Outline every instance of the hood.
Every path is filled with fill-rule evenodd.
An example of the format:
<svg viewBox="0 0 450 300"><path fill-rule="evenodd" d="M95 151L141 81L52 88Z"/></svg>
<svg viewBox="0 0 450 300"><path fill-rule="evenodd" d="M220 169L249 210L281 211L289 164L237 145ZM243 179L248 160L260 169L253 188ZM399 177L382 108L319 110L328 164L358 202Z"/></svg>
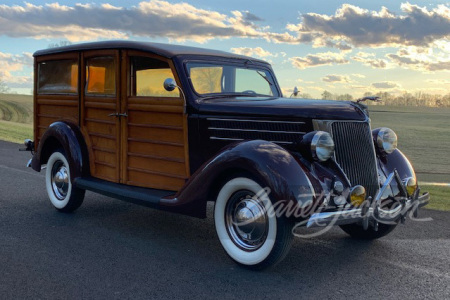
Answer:
<svg viewBox="0 0 450 300"><path fill-rule="evenodd" d="M344 101L314 100L291 98L257 97L231 97L229 98L209 98L200 102L199 109L201 114L216 115L223 115L265 117L277 118L302 119L344 120L365 120L367 117L361 109L354 102Z"/></svg>

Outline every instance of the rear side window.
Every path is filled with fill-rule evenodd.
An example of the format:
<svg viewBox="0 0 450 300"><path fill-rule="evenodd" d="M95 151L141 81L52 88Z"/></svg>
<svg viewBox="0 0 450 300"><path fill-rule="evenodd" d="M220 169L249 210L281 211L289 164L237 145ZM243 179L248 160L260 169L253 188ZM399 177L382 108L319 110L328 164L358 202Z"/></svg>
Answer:
<svg viewBox="0 0 450 300"><path fill-rule="evenodd" d="M67 59L65 60L57 60L40 62L38 65L38 94L77 94L78 88L78 60Z"/></svg>
<svg viewBox="0 0 450 300"><path fill-rule="evenodd" d="M114 57L104 56L106 57L98 57L87 59L86 64L86 86L85 88L86 94L101 95L116 95L116 68L115 61Z"/></svg>
<svg viewBox="0 0 450 300"><path fill-rule="evenodd" d="M168 63L167 62L152 58L135 56L130 58L131 66L131 96L152 97L179 97L179 93L178 88L170 92L165 90L163 86L164 80L168 78L174 79L173 73Z"/></svg>

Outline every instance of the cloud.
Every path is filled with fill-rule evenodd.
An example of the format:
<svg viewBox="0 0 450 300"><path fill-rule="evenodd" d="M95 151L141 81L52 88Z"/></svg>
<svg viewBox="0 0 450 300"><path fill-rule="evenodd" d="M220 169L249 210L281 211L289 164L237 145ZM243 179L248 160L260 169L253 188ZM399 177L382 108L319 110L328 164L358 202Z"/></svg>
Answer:
<svg viewBox="0 0 450 300"><path fill-rule="evenodd" d="M265 20L261 18L256 15L249 12L250 11L245 11L244 21L245 20L251 22L258 22L263 21Z"/></svg>
<svg viewBox="0 0 450 300"><path fill-rule="evenodd" d="M346 83L350 82L350 78L348 76L342 75L330 74L332 75L328 75L322 78L322 81L326 82L337 83Z"/></svg>
<svg viewBox="0 0 450 300"><path fill-rule="evenodd" d="M13 54L0 52L0 80L4 82L7 86L13 88L22 87L31 88L32 80L30 76L18 75L17 73L23 71L25 67L32 67L33 63L32 53Z"/></svg>
<svg viewBox="0 0 450 300"><path fill-rule="evenodd" d="M400 87L400 85L394 82L386 81L382 82L372 83L371 86L378 89L391 89Z"/></svg>
<svg viewBox="0 0 450 300"><path fill-rule="evenodd" d="M429 79L425 81L432 84L441 85L446 84L450 84L450 80L440 79Z"/></svg>
<svg viewBox="0 0 450 300"><path fill-rule="evenodd" d="M388 67L388 63L387 61L383 59L375 58L375 54L362 52L360 52L351 58L355 61L360 62L365 65L374 68L381 68L383 69Z"/></svg>
<svg viewBox="0 0 450 300"><path fill-rule="evenodd" d="M392 53L386 55L386 57L390 59L391 62L401 67L423 71L431 72L440 71L450 71L450 57L447 52L441 51L434 51L431 49L425 49L418 47L408 47L399 49L396 54Z"/></svg>
<svg viewBox="0 0 450 300"><path fill-rule="evenodd" d="M199 8L184 2L173 3L160 0L149 0L130 7L119 7L108 4L87 4L61 5L57 3L38 5L27 3L21 5L0 5L0 34L12 37L30 37L36 39L66 39L72 42L101 39L125 39L131 37L163 37L178 41L187 40L203 42L213 39L225 39L233 37L264 39L268 42L294 44L310 43L314 47L330 47L349 52L355 47L383 47L415 45L440 47L448 49L448 39L450 35L450 9L445 3L431 8L421 7L408 3L401 4L401 14L396 15L383 6L379 11L372 11L348 4L344 4L331 15L312 13L303 14L299 24L287 24L285 30L280 32L272 32L270 27L261 25L262 18L248 11L233 11L225 13ZM380 68L382 61L368 63Z"/></svg>
<svg viewBox="0 0 450 300"><path fill-rule="evenodd" d="M325 65L342 64L346 64L350 62L345 58L345 55L341 53L326 52L324 53L310 54L304 57L295 57L289 58L293 66L299 69L305 69L311 67L321 66Z"/></svg>
<svg viewBox="0 0 450 300"><path fill-rule="evenodd" d="M176 40L191 40L202 42L216 38L244 37L251 38L260 38L279 43L296 43L299 39L288 33L271 33L267 27L258 27L254 22L263 21L259 17L247 11L243 12L233 11L229 15L210 10L200 9L187 3L171 3L159 0L141 1L138 5L129 8L117 7L107 4L98 5L94 4L76 4L72 6L67 6L54 3L41 6L26 3L22 6L16 6L0 5L0 34L12 37L29 37L37 39L52 38L64 38L73 42L85 40L112 38L127 38L131 36L154 37L164 37Z"/></svg>
<svg viewBox="0 0 450 300"><path fill-rule="evenodd" d="M297 24L289 24L287 28L292 31L298 31L299 35L309 34L314 35L320 45L335 41L336 39L341 40L356 47L388 47L402 45L417 45L426 46L431 44L435 41L448 38L450 35L450 10L448 6L444 4L439 5L432 9L412 4L407 2L400 5L402 15L397 15L389 11L386 7L382 7L379 11L372 11L348 4L344 4L336 11L334 15L328 15L313 13L308 13L301 16L301 23Z"/></svg>
<svg viewBox="0 0 450 300"><path fill-rule="evenodd" d="M354 73L355 74L351 74L351 76L358 78L366 78L366 76L362 74Z"/></svg>
<svg viewBox="0 0 450 300"><path fill-rule="evenodd" d="M253 48L247 47L240 47L238 48L231 48L231 51L234 53L241 55L257 57L270 57L279 56L277 55L272 53L260 47Z"/></svg>

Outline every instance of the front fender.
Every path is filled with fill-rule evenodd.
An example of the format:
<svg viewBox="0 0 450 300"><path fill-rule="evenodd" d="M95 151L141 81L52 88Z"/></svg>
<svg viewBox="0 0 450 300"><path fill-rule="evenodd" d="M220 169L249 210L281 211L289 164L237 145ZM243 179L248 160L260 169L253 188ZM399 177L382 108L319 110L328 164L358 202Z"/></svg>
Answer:
<svg viewBox="0 0 450 300"><path fill-rule="evenodd" d="M82 135L77 125L67 122L60 121L51 124L42 137L39 143L37 150L32 159L31 166L34 170L40 172L42 164L45 164L52 153L59 148L62 148L70 165L70 173L72 180L78 177L89 176L89 165L87 148Z"/></svg>
<svg viewBox="0 0 450 300"><path fill-rule="evenodd" d="M309 200L313 200L314 191L310 182L299 162L285 149L273 143L260 140L255 140L251 141L246 141L231 145L225 148L214 157L207 162L194 173L186 184L178 193L175 199L163 201L161 204L169 206L173 205L181 208L192 207L198 212L197 216L201 217L206 216L206 201L214 201L218 191L224 183L224 181L235 175L239 176L240 173L245 173L253 177L264 187L269 187L271 191L270 196L273 201L292 201L296 204L300 201L303 203Z"/></svg>
<svg viewBox="0 0 450 300"><path fill-rule="evenodd" d="M410 177L416 178L416 174L412 165L408 159L400 150L396 149L395 151L388 155L379 158L380 165L384 173L384 174L388 175L396 169L399 174L400 178L404 179Z"/></svg>
<svg viewBox="0 0 450 300"><path fill-rule="evenodd" d="M400 150L396 149L395 151L388 155L378 157L379 161L379 172L386 177L395 170L397 170L399 177L403 180L407 178L411 177L417 180L416 175L414 169L412 165L408 159ZM394 180L390 185L393 193L396 194L400 193L400 190L398 186L396 181Z"/></svg>

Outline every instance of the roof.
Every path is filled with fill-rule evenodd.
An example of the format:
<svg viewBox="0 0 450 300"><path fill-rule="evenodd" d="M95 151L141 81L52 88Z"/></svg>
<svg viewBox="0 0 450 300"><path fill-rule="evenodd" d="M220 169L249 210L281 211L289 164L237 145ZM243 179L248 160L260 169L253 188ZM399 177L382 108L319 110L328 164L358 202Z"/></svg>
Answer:
<svg viewBox="0 0 450 300"><path fill-rule="evenodd" d="M113 41L105 41L86 43L76 44L62 47L50 48L37 51L32 55L36 57L46 55L64 53L76 51L113 49L123 49L138 50L153 53L168 58L172 58L179 55L202 55L242 59L248 59L255 61L264 62L264 61L250 57L230 53L223 51L194 47L180 45L157 43L143 42L119 40Z"/></svg>

